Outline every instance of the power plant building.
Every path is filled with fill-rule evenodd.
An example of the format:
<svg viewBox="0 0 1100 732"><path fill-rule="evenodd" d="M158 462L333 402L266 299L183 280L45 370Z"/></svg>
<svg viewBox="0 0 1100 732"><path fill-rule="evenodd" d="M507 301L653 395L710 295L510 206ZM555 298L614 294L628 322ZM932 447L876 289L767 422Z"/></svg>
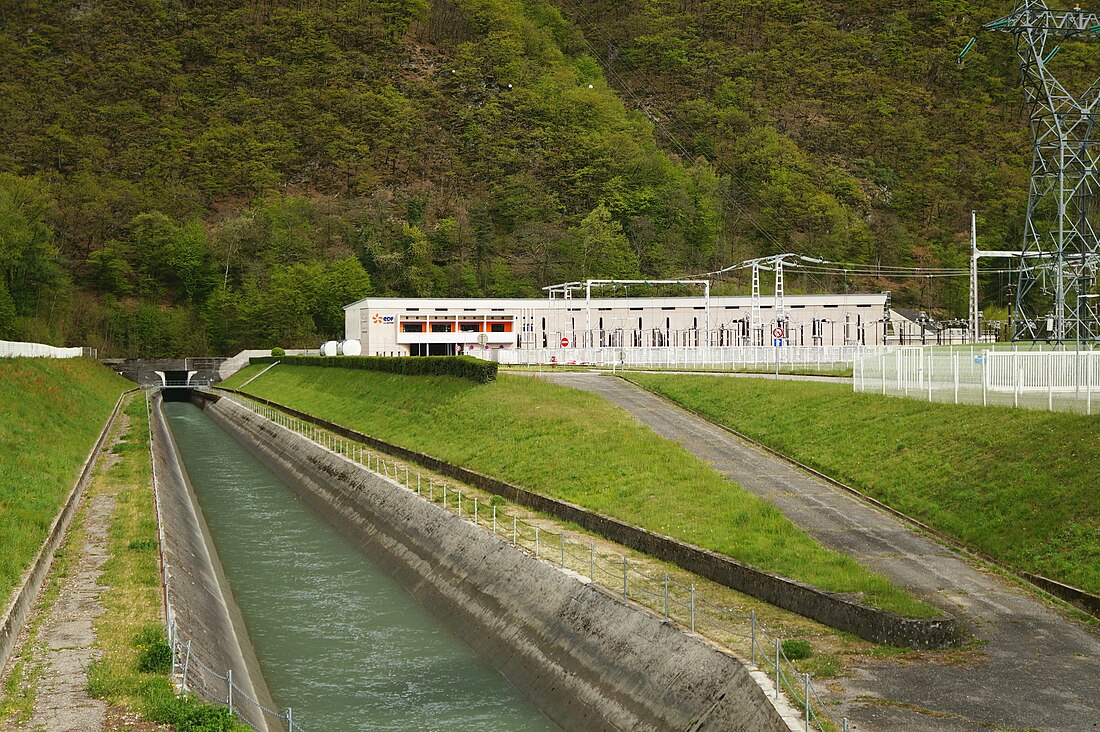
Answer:
<svg viewBox="0 0 1100 732"><path fill-rule="evenodd" d="M761 346L777 346L775 333L781 333L782 345L799 346L884 345L890 319L889 293L866 294L786 295L781 314L770 295L757 300L758 313L754 316L753 300L750 296L573 298L367 298L345 306L345 339L361 341L363 356L451 355L501 349L548 349Z"/></svg>

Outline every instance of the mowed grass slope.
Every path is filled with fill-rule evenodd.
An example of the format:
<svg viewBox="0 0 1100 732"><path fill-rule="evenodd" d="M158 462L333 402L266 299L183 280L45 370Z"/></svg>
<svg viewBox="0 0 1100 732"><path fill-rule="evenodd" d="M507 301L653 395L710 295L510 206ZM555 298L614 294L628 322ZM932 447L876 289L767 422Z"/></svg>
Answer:
<svg viewBox="0 0 1100 732"><path fill-rule="evenodd" d="M672 442L663 439L600 397L522 376L502 376L496 382L481 386L450 377L411 377L329 368L292 367L279 365L244 388L248 391L380 438L731 556L754 566L814 584L828 591L862 593L865 602L904 614L928 616L936 611L917 603L882 577L871 574L851 559L829 551L793 526L777 509L740 488ZM225 384L230 387L244 383L260 370L250 366Z"/></svg>
<svg viewBox="0 0 1100 732"><path fill-rule="evenodd" d="M931 404L914 400L853 393L850 386L815 383L644 374L633 377L638 383L848 484L1012 566L1069 583L1095 593L1100 592L1100 493L1097 489L1097 469L1100 464L1100 418L995 407Z"/></svg>
<svg viewBox="0 0 1100 732"><path fill-rule="evenodd" d="M87 359L20 359L0 358L0 604L6 604L15 585L39 549L62 501L74 484L79 470L108 418L120 394L133 385L106 367Z"/></svg>

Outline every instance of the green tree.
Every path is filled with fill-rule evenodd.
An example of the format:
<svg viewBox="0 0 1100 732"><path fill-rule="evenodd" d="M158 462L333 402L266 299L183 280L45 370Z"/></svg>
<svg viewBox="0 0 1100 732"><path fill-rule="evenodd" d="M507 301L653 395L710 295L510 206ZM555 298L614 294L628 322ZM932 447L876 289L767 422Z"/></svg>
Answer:
<svg viewBox="0 0 1100 732"><path fill-rule="evenodd" d="M580 249L582 274L586 278L640 278L638 257L631 248L619 222L613 219L609 209L601 203L581 221L575 232Z"/></svg>

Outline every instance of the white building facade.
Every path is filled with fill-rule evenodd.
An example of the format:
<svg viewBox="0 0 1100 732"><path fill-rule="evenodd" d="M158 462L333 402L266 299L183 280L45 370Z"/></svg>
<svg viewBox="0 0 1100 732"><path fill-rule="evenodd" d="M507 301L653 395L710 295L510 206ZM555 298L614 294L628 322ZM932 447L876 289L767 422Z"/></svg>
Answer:
<svg viewBox="0 0 1100 732"><path fill-rule="evenodd" d="M769 297L760 301L755 315L751 296L708 297L533 298L529 299L367 298L345 306L345 339L361 340L363 356L386 356L478 354L503 350L634 349L751 346L870 346L886 344L889 321L889 293L857 294L787 295L780 310Z"/></svg>

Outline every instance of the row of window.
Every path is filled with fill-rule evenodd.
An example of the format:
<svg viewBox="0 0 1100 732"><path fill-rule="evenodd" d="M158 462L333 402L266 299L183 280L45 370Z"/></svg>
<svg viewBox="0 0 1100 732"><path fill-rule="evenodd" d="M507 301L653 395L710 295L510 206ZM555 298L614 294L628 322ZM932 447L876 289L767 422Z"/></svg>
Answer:
<svg viewBox="0 0 1100 732"><path fill-rule="evenodd" d="M440 321L424 322L402 321L400 325L401 332L410 333L422 333L426 332L439 333L467 332L472 333L490 332L497 333L503 333L512 332L512 322L468 322ZM427 331L424 327L429 326Z"/></svg>

